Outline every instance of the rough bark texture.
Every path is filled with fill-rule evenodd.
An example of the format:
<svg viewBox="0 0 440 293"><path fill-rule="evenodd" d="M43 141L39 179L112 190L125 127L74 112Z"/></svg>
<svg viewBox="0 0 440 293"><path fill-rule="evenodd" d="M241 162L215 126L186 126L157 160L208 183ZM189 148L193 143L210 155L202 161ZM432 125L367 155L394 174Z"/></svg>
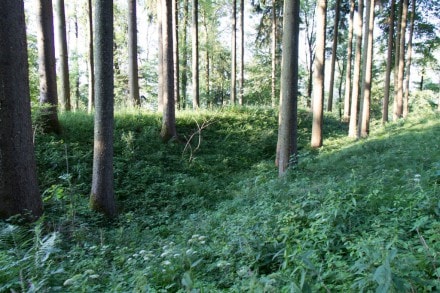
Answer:
<svg viewBox="0 0 440 293"><path fill-rule="evenodd" d="M199 52L198 29L198 0L193 0L192 13L192 76L192 86L193 104L193 108L197 110L200 106L199 93Z"/></svg>
<svg viewBox="0 0 440 293"><path fill-rule="evenodd" d="M114 112L113 107L114 103L113 58L113 0L96 0L95 21L95 27L96 31L95 40L95 95L96 99L95 104L94 141L93 172L92 185L90 201L90 205L93 210L103 213L110 217L116 216L116 208L113 185L113 138Z"/></svg>
<svg viewBox="0 0 440 293"><path fill-rule="evenodd" d="M28 62L23 1L19 0L1 0L0 5L0 119L1 124L0 133L0 219L5 219L17 214L23 214L30 220L38 218L42 213L42 201L38 188L32 134L29 85L28 72Z"/></svg>
<svg viewBox="0 0 440 293"><path fill-rule="evenodd" d="M387 61L385 77L385 90L383 103L382 116L382 123L385 124L388 120L388 116L390 88L390 81L391 73L393 62L392 58L393 54L393 48L394 30L395 0L392 0L391 3L389 19L389 25L387 51Z"/></svg>
<svg viewBox="0 0 440 293"><path fill-rule="evenodd" d="M95 85L94 62L94 48L93 25L93 11L92 0L88 0L88 57L88 83L89 81L88 90L88 112L91 113L94 107L95 99Z"/></svg>
<svg viewBox="0 0 440 293"><path fill-rule="evenodd" d="M236 54L237 49L236 46L236 0L233 0L232 3L232 32L231 36L232 40L231 53L231 90L230 97L231 105L235 105L236 101L236 65L237 61Z"/></svg>
<svg viewBox="0 0 440 293"><path fill-rule="evenodd" d="M414 29L416 2L415 0L411 0L412 10L410 20L410 29L408 42L407 53L405 83L405 90L403 102L403 117L407 117L409 113L409 103L410 81L411 70L412 58L412 45Z"/></svg>
<svg viewBox="0 0 440 293"><path fill-rule="evenodd" d="M38 0L37 10L38 20L38 36L37 41L38 45L39 63L40 91L40 103L43 107L41 114L41 123L44 131L47 132L61 133L61 127L58 120L57 111L58 102L56 76L55 59L54 34L52 0Z"/></svg>
<svg viewBox="0 0 440 293"><path fill-rule="evenodd" d="M353 78L352 95L350 115L349 128L349 132L348 136L353 138L357 138L357 123L359 95L359 86L361 71L361 61L362 47L363 13L363 0L359 0L358 3L358 20L356 32L356 43L355 54L354 67Z"/></svg>
<svg viewBox="0 0 440 293"><path fill-rule="evenodd" d="M406 27L408 8L408 0L403 0L403 4L402 8L400 28L400 37L398 65L397 78L397 86L395 100L394 105L393 120L396 120L402 117L403 111L403 87L404 79L405 57L405 41Z"/></svg>
<svg viewBox="0 0 440 293"><path fill-rule="evenodd" d="M175 117L174 90L174 73L173 50L173 41L172 0L162 0L162 10L163 54L163 84L164 82L163 91L163 114L161 134L162 139L165 143L172 138L177 136L176 132Z"/></svg>
<svg viewBox="0 0 440 293"><path fill-rule="evenodd" d="M350 0L349 26L348 36L347 53L346 77L345 90L344 103L344 107L343 122L349 122L350 118L350 112L351 90L351 85L352 63L352 50L353 44L352 40L353 38L354 16L355 0Z"/></svg>
<svg viewBox="0 0 440 293"><path fill-rule="evenodd" d="M137 38L137 17L136 0L128 0L128 40L129 62L129 81L130 99L133 107L140 107L141 103L139 93L138 69Z"/></svg>
<svg viewBox="0 0 440 293"><path fill-rule="evenodd" d="M337 51L338 37L339 29L340 7L340 0L336 0L335 7L335 12L334 27L333 31L334 37L333 36L332 55L331 64L330 75L330 79L329 92L327 110L332 113L333 105L334 81L335 79L335 68L337 57Z"/></svg>
<svg viewBox="0 0 440 293"><path fill-rule="evenodd" d="M314 77L313 81L314 85L313 101L312 106L313 118L311 143L311 147L317 148L322 146L323 139L322 135L323 115L324 91L325 54L326 32L326 18L327 0L319 0L317 7L317 21L316 44L316 50L314 66Z"/></svg>
<svg viewBox="0 0 440 293"><path fill-rule="evenodd" d="M70 111L71 109L70 89L68 55L66 28L65 11L64 0L56 0L56 12L57 24L56 29L57 43L59 55L59 64L60 72L59 76L60 84L60 97L61 107L63 111Z"/></svg>
<svg viewBox="0 0 440 293"><path fill-rule="evenodd" d="M280 177L285 174L288 167L292 162L296 162L297 148L297 105L298 83L298 56L299 22L299 0L284 1L284 7L283 30L284 30L282 43L284 49L282 53L280 106L279 125L276 160L276 164L278 167Z"/></svg>

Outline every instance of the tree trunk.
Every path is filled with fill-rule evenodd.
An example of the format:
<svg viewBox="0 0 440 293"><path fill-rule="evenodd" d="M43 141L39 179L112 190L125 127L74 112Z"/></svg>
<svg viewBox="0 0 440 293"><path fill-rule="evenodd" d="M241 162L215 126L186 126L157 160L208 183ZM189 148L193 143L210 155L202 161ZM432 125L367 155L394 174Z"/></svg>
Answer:
<svg viewBox="0 0 440 293"><path fill-rule="evenodd" d="M95 85L94 62L94 54L93 19L93 11L92 0L88 0L88 55L88 70L89 74L88 79L89 84L88 89L88 112L91 113L94 107L95 101Z"/></svg>
<svg viewBox="0 0 440 293"><path fill-rule="evenodd" d="M317 21L316 44L316 50L314 66L314 77L313 81L315 90L314 90L312 107L313 117L311 147L318 148L322 146L323 140L322 136L323 116L324 90L325 55L326 31L326 16L327 0L319 0L317 7Z"/></svg>
<svg viewBox="0 0 440 293"><path fill-rule="evenodd" d="M344 111L343 118L344 122L349 122L350 118L350 112L351 90L351 85L352 63L352 53L353 41L352 43L353 36L354 20L354 16L355 0L350 0L349 26L347 49L347 54L346 77L345 89L344 106Z"/></svg>
<svg viewBox="0 0 440 293"><path fill-rule="evenodd" d="M355 56L353 77L352 96L350 116L349 127L349 132L348 136L353 138L357 138L357 119L359 96L359 86L361 71L361 56L362 52L363 18L363 0L358 0L358 13L357 34L356 41Z"/></svg>
<svg viewBox="0 0 440 293"><path fill-rule="evenodd" d="M238 103L239 105L243 105L244 83L244 48L245 44L244 39L244 0L240 0L240 24L239 28L240 36L240 53L239 74L239 92Z"/></svg>
<svg viewBox="0 0 440 293"><path fill-rule="evenodd" d="M385 90L383 103L382 116L382 124L388 123L388 115L390 88L390 81L391 73L393 62L392 63L393 50L394 28L395 0L391 0L391 4L389 20L388 43L387 60L385 80Z"/></svg>
<svg viewBox="0 0 440 293"><path fill-rule="evenodd" d="M177 136L176 131L174 96L174 72L173 49L173 31L172 0L162 0L162 13L163 53L163 84L164 82L163 91L163 114L161 136L163 141L167 142L171 139Z"/></svg>
<svg viewBox="0 0 440 293"><path fill-rule="evenodd" d="M237 52L236 43L236 0L232 0L232 32L231 36L232 40L231 57L231 95L230 99L231 101L231 105L235 105L236 101L236 65L237 61L236 52Z"/></svg>
<svg viewBox="0 0 440 293"><path fill-rule="evenodd" d="M139 93L138 68L138 63L137 56L138 58L137 49L137 21L136 0L128 0L128 40L129 64L128 72L130 97L131 103L133 107L140 107L141 103Z"/></svg>
<svg viewBox="0 0 440 293"><path fill-rule="evenodd" d="M173 22L172 20L173 34L173 58L174 86L174 105L180 110L180 95L179 88L180 84L179 71L179 39L178 30L179 26L178 19L178 0L173 0L172 7L172 16Z"/></svg>
<svg viewBox="0 0 440 293"><path fill-rule="evenodd" d="M71 111L70 90L68 56L67 41L66 30L65 9L64 0L56 0L56 12L57 25L56 29L57 41L59 56L58 56L60 64L60 96L61 107L63 111Z"/></svg>
<svg viewBox="0 0 440 293"><path fill-rule="evenodd" d="M79 63L79 38L78 17L78 10L77 3L75 3L75 13L74 20L75 42L75 57L74 62L75 70L74 68L75 74L75 94L74 109L75 111L79 110L80 92L80 84Z"/></svg>
<svg viewBox="0 0 440 293"><path fill-rule="evenodd" d="M182 53L183 59L181 78L181 107L184 108L186 107L187 95L188 72L188 47L187 34L188 28L189 6L189 0L184 0L184 4L183 5L184 9L183 18L183 22Z"/></svg>
<svg viewBox="0 0 440 293"><path fill-rule="evenodd" d="M162 0L157 0L157 11L158 33L158 43L159 41L158 48L158 90L158 112L163 114L164 108L164 100L163 96L164 86L164 79L163 81L164 73L164 66L163 62L164 58L163 45L164 42L163 37L163 20L164 22L162 10L163 9L162 4Z"/></svg>
<svg viewBox="0 0 440 293"><path fill-rule="evenodd" d="M116 208L113 185L113 145L114 105L113 40L113 0L96 0L95 21L96 28L95 41L95 92L96 99L95 104L94 141L93 172L90 205L93 210L103 213L110 217L115 217L117 212Z"/></svg>
<svg viewBox="0 0 440 293"><path fill-rule="evenodd" d="M0 117L1 124L0 134L0 219L6 219L17 214L22 214L29 220L34 220L41 216L43 210L42 201L38 187L32 133L29 84L27 47L25 26L24 5L22 0L1 0L0 5Z"/></svg>
<svg viewBox="0 0 440 293"><path fill-rule="evenodd" d="M276 68L277 62L277 23L276 4L276 0L273 0L272 7L272 44L271 48L272 58L271 84L271 95L272 107L275 108L276 104L276 96L277 98L276 89L276 72L277 66Z"/></svg>
<svg viewBox="0 0 440 293"><path fill-rule="evenodd" d="M334 88L335 72L335 68L337 57L338 34L339 27L340 9L340 0L336 0L335 7L335 8L334 31L333 29L334 35L332 49L332 54L330 75L330 79L329 92L327 110L332 113L333 99Z"/></svg>
<svg viewBox="0 0 440 293"><path fill-rule="evenodd" d="M412 10L410 19L410 28L408 44L407 53L406 73L405 82L405 90L403 102L403 117L407 117L407 116L409 112L409 102L410 80L411 67L412 59L412 44L414 29L414 21L416 8L416 4L415 0L411 0Z"/></svg>
<svg viewBox="0 0 440 293"><path fill-rule="evenodd" d="M358 132L358 137L366 137L369 135L370 113L371 88L372 84L372 74L373 52L373 34L374 26L375 10L374 12L375 4L375 0L366 0L366 22L365 33L364 58L362 92L362 100L361 109L359 117Z"/></svg>
<svg viewBox="0 0 440 293"><path fill-rule="evenodd" d="M47 132L61 133L61 127L58 120L57 111L58 102L56 77L55 58L54 35L52 0L39 0L38 3L38 41L39 63L40 89L40 103L43 107L41 121L44 131Z"/></svg>
<svg viewBox="0 0 440 293"><path fill-rule="evenodd" d="M200 107L199 92L199 53L198 30L198 0L193 0L192 15L192 81L193 109L197 109Z"/></svg>
<svg viewBox="0 0 440 293"><path fill-rule="evenodd" d="M284 1L283 36L282 45L283 43L281 74L281 86L280 101L279 124L277 147L276 161L279 171L279 176L283 176L291 163L296 163L297 158L297 105L298 83L298 50L299 28L299 0L294 0L290 1Z"/></svg>
<svg viewBox="0 0 440 293"><path fill-rule="evenodd" d="M408 8L408 0L403 0L402 12L401 17L400 32L399 57L397 79L397 88L394 106L394 112L393 119L396 120L402 117L403 109L403 86L404 78L405 56L405 41L406 27Z"/></svg>

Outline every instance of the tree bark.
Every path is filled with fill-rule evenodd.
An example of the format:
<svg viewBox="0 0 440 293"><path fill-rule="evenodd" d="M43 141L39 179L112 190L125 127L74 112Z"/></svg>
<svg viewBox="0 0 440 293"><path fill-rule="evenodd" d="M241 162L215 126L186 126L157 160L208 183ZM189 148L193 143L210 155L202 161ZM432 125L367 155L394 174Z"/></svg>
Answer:
<svg viewBox="0 0 440 293"><path fill-rule="evenodd" d="M391 73L393 62L392 63L393 50L394 28L395 0L391 0L391 5L389 19L388 43L387 59L387 63L386 68L384 96L382 114L382 125L389 121L388 120L389 112L388 114L389 105L390 85L390 81Z"/></svg>
<svg viewBox="0 0 440 293"><path fill-rule="evenodd" d="M70 89L68 55L66 28L65 9L64 0L56 0L56 12L57 24L56 29L58 52L59 52L60 72L60 97L61 107L63 111L71 111Z"/></svg>
<svg viewBox="0 0 440 293"><path fill-rule="evenodd" d="M352 96L350 116L349 127L349 132L348 136L353 138L357 138L357 118L358 114L359 90L359 85L361 73L361 56L362 52L363 18L363 0L358 0L358 13L357 34L356 41L355 56L353 77Z"/></svg>
<svg viewBox="0 0 440 293"><path fill-rule="evenodd" d="M163 114L161 136L163 141L167 142L171 139L177 136L176 131L175 119L174 90L174 72L173 49L173 31L172 0L162 0L162 11L163 55L163 84L164 82L163 91Z"/></svg>
<svg viewBox="0 0 440 293"><path fill-rule="evenodd" d="M347 54L346 77L345 90L344 103L344 107L343 122L349 122L350 118L350 112L351 90L351 85L352 63L352 50L353 44L352 40L353 38L354 16L355 0L350 0L349 26L347 45Z"/></svg>
<svg viewBox="0 0 440 293"><path fill-rule="evenodd" d="M93 19L93 11L92 0L88 0L87 4L88 6L88 74L89 72L88 80L89 84L88 87L88 111L90 114L93 110L95 101L95 85L94 62L94 54Z"/></svg>
<svg viewBox="0 0 440 293"><path fill-rule="evenodd" d="M192 76L192 85L193 105L193 109L199 109L200 105L199 92L199 53L198 30L198 0L193 0L192 15Z"/></svg>
<svg viewBox="0 0 440 293"><path fill-rule="evenodd" d="M322 136L323 116L324 90L325 55L326 31L326 18L327 0L319 0L317 7L317 21L316 44L316 50L314 66L314 90L312 107L313 117L311 147L318 148L322 146L323 140Z"/></svg>
<svg viewBox="0 0 440 293"><path fill-rule="evenodd" d="M61 133L61 127L58 120L57 110L58 104L55 61L54 32L52 0L38 0L38 38L39 65L40 87L40 103L43 107L41 121L44 132L53 132L59 134Z"/></svg>
<svg viewBox="0 0 440 293"><path fill-rule="evenodd" d="M397 88L395 100L394 105L394 111L393 120L396 120L402 117L403 109L403 86L404 78L405 56L405 41L406 27L408 8L408 0L403 0L402 12L401 17L400 32L399 57L397 77Z"/></svg>
<svg viewBox="0 0 440 293"><path fill-rule="evenodd" d="M280 101L279 124L277 147L276 161L279 171L279 176L283 176L286 172L290 164L296 163L297 158L297 105L298 83L298 50L299 28L299 0L292 0L290 1L284 1L283 36L282 45L283 43L281 74L281 86Z"/></svg>
<svg viewBox="0 0 440 293"><path fill-rule="evenodd" d="M181 78L181 106L183 109L186 107L187 95L188 73L188 45L187 36L188 28L189 6L189 0L184 0L184 4L183 5L184 9L183 18L183 30L182 43L183 41L182 48L182 53L183 59Z"/></svg>
<svg viewBox="0 0 440 293"><path fill-rule="evenodd" d="M416 2L415 0L411 0L412 10L410 18L410 27L408 43L407 52L406 74L405 79L405 90L403 102L403 117L407 117L407 116L409 112L409 103L410 81L411 68L412 60L412 45L414 29L415 14L416 8Z"/></svg>
<svg viewBox="0 0 440 293"><path fill-rule="evenodd" d="M236 0L232 0L232 32L231 36L232 40L231 57L231 93L230 95L231 105L235 105L236 101L236 65L237 61L236 52L237 52L236 43Z"/></svg>
<svg viewBox="0 0 440 293"><path fill-rule="evenodd" d="M175 101L174 105L180 110L180 93L179 89L180 85L179 70L179 37L178 30L179 26L178 17L178 0L173 0L172 7L172 17L173 21L172 25L173 29L173 57L174 63L173 61L174 73L174 101Z"/></svg>
<svg viewBox="0 0 440 293"><path fill-rule="evenodd" d="M137 38L137 17L136 0L128 0L128 40L129 62L129 66L128 70L130 99L133 107L140 107L141 103L139 93L138 69Z"/></svg>
<svg viewBox="0 0 440 293"><path fill-rule="evenodd" d="M240 24L239 28L240 40L240 53L239 74L239 90L238 103L239 105L243 105L244 101L243 102L244 88L244 48L245 44L244 37L244 0L240 0Z"/></svg>
<svg viewBox="0 0 440 293"><path fill-rule="evenodd" d="M164 100L163 96L164 86L164 66L163 61L164 57L163 46L163 17L162 8L163 10L162 0L157 0L157 11L158 33L158 43L159 41L158 48L158 90L158 107L157 111L160 113L163 113L164 107Z"/></svg>
<svg viewBox="0 0 440 293"><path fill-rule="evenodd" d="M338 34L339 30L340 7L340 0L336 0L335 6L335 10L334 29L333 28L334 35L332 49L332 57L331 61L330 78L329 92L327 110L332 113L333 101L334 86L335 74L335 68L337 57Z"/></svg>
<svg viewBox="0 0 440 293"><path fill-rule="evenodd" d="M95 95L96 99L95 104L94 141L93 172L90 205L93 210L103 213L109 217L115 217L117 212L116 208L113 185L114 184L113 165L113 154L114 100L113 41L113 0L96 0L95 7L95 22L96 26L95 45Z"/></svg>
<svg viewBox="0 0 440 293"><path fill-rule="evenodd" d="M276 4L277 4L276 0L273 0L272 7L272 41L271 39L272 45L271 47L272 59L271 84L271 95L272 107L276 106L276 86L277 54L277 23Z"/></svg>
<svg viewBox="0 0 440 293"><path fill-rule="evenodd" d="M24 5L22 0L1 0L0 5L0 115L1 126L0 133L0 219L5 219L18 214L24 215L27 220L34 220L41 216L43 210L42 201L38 187L32 133L29 84L27 47L25 26Z"/></svg>

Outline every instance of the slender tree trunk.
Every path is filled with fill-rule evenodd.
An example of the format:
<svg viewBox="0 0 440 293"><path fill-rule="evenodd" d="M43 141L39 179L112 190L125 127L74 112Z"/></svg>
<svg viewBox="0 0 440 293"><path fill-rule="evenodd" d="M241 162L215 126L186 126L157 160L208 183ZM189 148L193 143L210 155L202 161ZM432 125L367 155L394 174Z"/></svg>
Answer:
<svg viewBox="0 0 440 293"><path fill-rule="evenodd" d="M42 201L38 188L34 150L32 139L32 133L27 51L24 6L22 0L1 0L0 5L0 110L0 195L0 219L6 219L17 214L22 214L29 220L34 220L41 216L43 210Z"/></svg>
<svg viewBox="0 0 440 293"><path fill-rule="evenodd" d="M94 133L94 148L92 185L90 201L90 205L93 210L103 213L110 217L115 217L117 212L116 208L113 185L113 145L114 105L113 40L113 0L96 0L95 7L95 22L96 26L95 45L95 74L96 90Z"/></svg>
<svg viewBox="0 0 440 293"><path fill-rule="evenodd" d="M79 52L78 54L79 48L79 38L78 17L78 9L76 1L75 4L75 13L74 20L75 40L75 60L74 58L75 64L75 97L74 108L75 110L79 110L80 93L80 84L79 63Z"/></svg>
<svg viewBox="0 0 440 293"><path fill-rule="evenodd" d="M350 112L351 90L351 85L352 63L353 32L354 24L354 16L355 0L350 0L349 26L347 45L347 61L346 70L345 75L346 73L345 90L344 103L344 107L343 122L349 122L350 118Z"/></svg>
<svg viewBox="0 0 440 293"><path fill-rule="evenodd" d="M357 123L359 95L359 87L361 72L361 57L362 51L363 17L363 6L364 8L363 0L358 0L358 20L356 34L357 34L356 39L355 57L353 79L352 96L349 127L349 137L356 138L357 136Z"/></svg>
<svg viewBox="0 0 440 293"><path fill-rule="evenodd" d="M174 98L175 102L174 104L177 109L180 109L180 95L179 88L180 84L179 71L179 37L178 30L179 26L178 17L178 0L173 0L172 7L172 14L173 22L172 20L173 34L173 58L174 62L173 66L174 76Z"/></svg>
<svg viewBox="0 0 440 293"><path fill-rule="evenodd" d="M243 105L244 101L243 102L244 86L244 48L245 44L244 37L244 0L240 0L240 24L239 28L240 38L240 53L239 74L239 92L238 103L239 105Z"/></svg>
<svg viewBox="0 0 440 293"><path fill-rule="evenodd" d="M373 36L374 26L375 10L374 12L375 4L375 0L366 0L366 24L365 33L364 58L363 74L362 95L362 99L363 103L361 107L362 111L360 111L359 119L358 132L358 137L366 137L369 135L370 113L371 88L372 86L372 75L373 53Z"/></svg>
<svg viewBox="0 0 440 293"><path fill-rule="evenodd" d="M136 0L128 0L128 36L129 66L128 70L130 99L133 107L140 107L141 103L139 93L138 69L137 38L137 17Z"/></svg>
<svg viewBox="0 0 440 293"><path fill-rule="evenodd" d="M393 85L394 83L394 91L393 112L393 120L395 120L395 114L397 110L397 103L398 81L398 73L400 48L401 28L402 19L403 5L403 1L405 0L400 0L398 3L398 17L397 22L396 35L394 43L394 76Z"/></svg>
<svg viewBox="0 0 440 293"><path fill-rule="evenodd" d="M93 34L94 36L93 29L93 9L92 0L87 0L88 8L88 63L88 70L89 74L88 79L89 84L88 89L88 111L90 114L93 110L95 102L95 85L94 62L94 39Z"/></svg>
<svg viewBox="0 0 440 293"><path fill-rule="evenodd" d="M330 79L329 92L327 110L332 113L333 101L334 84L335 76L335 68L337 57L338 34L339 30L340 7L340 0L336 0L335 6L335 10L334 29L333 28L334 35L332 49L332 57L331 62Z"/></svg>
<svg viewBox="0 0 440 293"><path fill-rule="evenodd" d="M157 0L157 11L158 33L158 39L159 43L158 50L158 61L159 59L158 66L158 112L163 114L164 108L164 99L163 95L164 87L164 66L163 62L164 58L164 53L163 42L164 44L163 35L163 22L166 21L162 19L163 17L162 8L163 10L162 3L163 0Z"/></svg>
<svg viewBox="0 0 440 293"><path fill-rule="evenodd" d="M181 107L184 108L186 107L187 95L188 71L188 47L187 34L188 28L189 6L189 0L184 0L184 4L183 5L184 9L183 22L182 51L183 60L181 77Z"/></svg>
<svg viewBox="0 0 440 293"><path fill-rule="evenodd" d="M316 47L314 75L314 85L315 89L314 91L312 108L313 114L312 134L311 141L311 147L318 148L322 146L323 140L322 136L323 116L324 90L325 55L326 23L326 18L327 0L319 0L317 7L317 22L316 43Z"/></svg>
<svg viewBox="0 0 440 293"><path fill-rule="evenodd" d="M406 74L405 81L405 90L403 102L403 117L407 117L407 116L409 112L409 102L410 80L411 67L412 59L412 44L414 29L414 22L416 7L416 2L415 0L411 0L412 9L410 19L410 27L408 44L407 53Z"/></svg>
<svg viewBox="0 0 440 293"><path fill-rule="evenodd" d="M279 170L279 176L283 176L291 163L296 163L297 157L297 105L298 83L298 50L299 28L299 0L294 0L290 1L284 1L284 7L283 30L284 30L282 43L283 43L281 74L281 82L279 126L277 146L276 163Z"/></svg>
<svg viewBox="0 0 440 293"><path fill-rule="evenodd" d="M390 81L391 73L393 62L392 63L393 50L394 28L395 3L395 0L391 0L391 5L389 19L388 43L387 60L385 80L385 90L383 103L382 116L382 124L388 123L388 115L390 88Z"/></svg>
<svg viewBox="0 0 440 293"><path fill-rule="evenodd" d="M236 101L236 67L237 59L236 54L237 50L236 45L236 9L237 3L236 5L236 0L232 0L232 32L231 36L232 38L231 59L232 57L231 64L231 105L235 105Z"/></svg>
<svg viewBox="0 0 440 293"><path fill-rule="evenodd" d="M164 82L163 91L163 114L161 136L163 141L167 142L171 139L177 136L176 130L174 90L174 77L173 44L173 19L172 12L173 0L162 0L162 10L163 56L163 84Z"/></svg>
<svg viewBox="0 0 440 293"><path fill-rule="evenodd" d="M71 111L70 90L68 56L67 41L66 30L65 9L64 0L56 0L56 12L57 24L56 29L57 43L59 55L60 67L60 97L61 107L63 111Z"/></svg>
<svg viewBox="0 0 440 293"><path fill-rule="evenodd" d="M272 7L272 44L271 48L272 54L272 61L271 82L271 95L272 107L274 108L276 105L276 96L277 98L276 89L276 74L277 66L276 68L277 62L277 18L276 9L277 1L273 0Z"/></svg>
<svg viewBox="0 0 440 293"><path fill-rule="evenodd" d="M61 133L61 127L58 120L57 110L58 104L55 61L54 32L53 19L52 0L39 0L38 3L38 37L39 66L40 86L40 103L43 107L41 121L44 131L47 132Z"/></svg>
<svg viewBox="0 0 440 293"><path fill-rule="evenodd" d="M408 0L403 0L402 12L400 28L400 34L399 57L398 67L397 82L397 93L395 98L393 119L396 120L402 117L403 109L403 86L404 78L405 56L405 41L406 27L408 8Z"/></svg>
<svg viewBox="0 0 440 293"><path fill-rule="evenodd" d="M206 68L205 82L206 90L206 95L209 102L210 100L210 56L209 51L210 53L209 40L209 34L207 21L207 17L208 16L204 15L203 20L203 25L205 32L205 40L206 48L208 49L205 50Z"/></svg>
<svg viewBox="0 0 440 293"><path fill-rule="evenodd" d="M193 108L197 110L200 106L199 93L199 51L198 28L198 0L193 0L192 15L192 19L193 23L192 24L192 70L193 78L192 76L193 82L192 86L193 98Z"/></svg>

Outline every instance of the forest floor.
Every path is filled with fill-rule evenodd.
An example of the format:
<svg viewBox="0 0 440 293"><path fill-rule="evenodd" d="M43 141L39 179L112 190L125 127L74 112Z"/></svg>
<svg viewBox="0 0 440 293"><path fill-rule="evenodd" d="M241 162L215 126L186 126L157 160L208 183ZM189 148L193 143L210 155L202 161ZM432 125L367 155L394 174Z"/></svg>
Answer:
<svg viewBox="0 0 440 293"><path fill-rule="evenodd" d="M309 148L311 114L301 110L299 121L299 164L290 170L285 178L279 179L274 164L277 127L277 112L266 108L245 108L202 112L182 112L177 117L179 139L164 145L159 136L161 119L158 115L145 112L117 112L115 120L114 159L115 192L119 211L118 218L111 221L89 210L88 203L91 181L93 141L93 117L83 113L63 113L60 117L64 131L61 136L37 134L35 140L40 186L44 199L45 215L33 225L17 225L12 221L0 223L0 292L177 292L317 292L375 291L380 292L433 291L440 289L440 116L432 110L382 126L373 121L370 138L360 140L347 139L347 126L334 116L326 115L324 126L324 147L318 150Z"/></svg>

